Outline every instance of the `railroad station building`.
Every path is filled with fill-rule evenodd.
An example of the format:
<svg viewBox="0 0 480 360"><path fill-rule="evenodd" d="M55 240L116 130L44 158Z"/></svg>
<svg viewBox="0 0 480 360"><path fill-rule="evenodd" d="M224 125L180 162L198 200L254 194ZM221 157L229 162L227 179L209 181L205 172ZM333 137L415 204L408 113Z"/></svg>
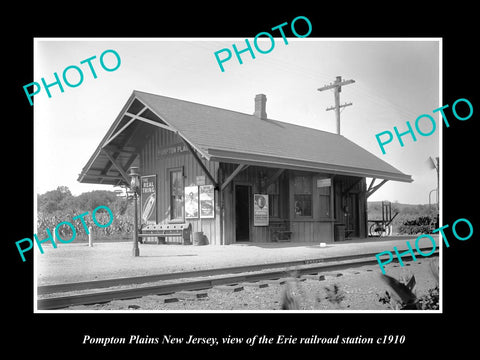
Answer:
<svg viewBox="0 0 480 360"><path fill-rule="evenodd" d="M78 181L83 183L125 185L130 183L128 168L138 165L141 178L140 220L142 224L191 224L192 232L202 232L208 244L225 245L240 242L264 242L279 241L329 243L349 237L367 238L367 198L387 181L411 182L413 179L341 135L269 119L266 112L266 96L262 94L255 96L253 115L138 91L134 91L79 175Z"/></svg>

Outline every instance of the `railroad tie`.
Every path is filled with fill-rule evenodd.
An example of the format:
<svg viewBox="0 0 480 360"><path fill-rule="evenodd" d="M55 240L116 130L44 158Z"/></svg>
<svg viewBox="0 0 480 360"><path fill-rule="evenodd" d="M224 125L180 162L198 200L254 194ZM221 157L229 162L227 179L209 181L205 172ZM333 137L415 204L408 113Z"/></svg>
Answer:
<svg viewBox="0 0 480 360"><path fill-rule="evenodd" d="M208 297L208 294L206 290L200 290L196 291L192 290L184 290L186 291L181 291L177 292L174 294L178 299L183 300L195 300Z"/></svg>
<svg viewBox="0 0 480 360"><path fill-rule="evenodd" d="M278 278L276 279L269 279L263 280L265 283L273 285L282 285L286 283L288 281L284 278Z"/></svg>
<svg viewBox="0 0 480 360"><path fill-rule="evenodd" d="M163 302L166 303L172 303L177 302L180 300L176 297L171 295L169 295L163 299Z"/></svg>
<svg viewBox="0 0 480 360"><path fill-rule="evenodd" d="M214 288L219 290L233 293L234 292L244 291L244 286L241 284L226 284L224 285L216 285Z"/></svg>
<svg viewBox="0 0 480 360"><path fill-rule="evenodd" d="M265 281L255 281L253 282L246 282L242 283L244 286L258 288L264 288L269 286L269 284Z"/></svg>
<svg viewBox="0 0 480 360"><path fill-rule="evenodd" d="M318 273L314 274L310 274L302 275L302 279L303 278L311 280L316 280L321 281L325 280L325 275L321 275Z"/></svg>
<svg viewBox="0 0 480 360"><path fill-rule="evenodd" d="M297 281L302 282L307 280L307 278L302 275L299 277L287 277L284 279L288 282L293 282Z"/></svg>

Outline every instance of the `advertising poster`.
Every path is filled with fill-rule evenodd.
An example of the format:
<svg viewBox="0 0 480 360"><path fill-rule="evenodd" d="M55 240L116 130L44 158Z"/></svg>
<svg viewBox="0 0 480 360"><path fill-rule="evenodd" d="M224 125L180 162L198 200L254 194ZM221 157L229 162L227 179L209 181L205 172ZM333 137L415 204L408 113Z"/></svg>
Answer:
<svg viewBox="0 0 480 360"><path fill-rule="evenodd" d="M214 207L214 185L203 185L198 188L200 188L200 197L199 195L200 203L200 218L215 218Z"/></svg>
<svg viewBox="0 0 480 360"><path fill-rule="evenodd" d="M156 209L156 186L157 188L156 179L156 175L150 175L146 176L142 176L141 179L141 224L157 224Z"/></svg>
<svg viewBox="0 0 480 360"><path fill-rule="evenodd" d="M268 194L254 194L254 226L269 226L269 220L268 199Z"/></svg>
<svg viewBox="0 0 480 360"><path fill-rule="evenodd" d="M187 186L189 187L185 187L185 217L188 219L194 219L199 217L199 213L198 190L198 186Z"/></svg>

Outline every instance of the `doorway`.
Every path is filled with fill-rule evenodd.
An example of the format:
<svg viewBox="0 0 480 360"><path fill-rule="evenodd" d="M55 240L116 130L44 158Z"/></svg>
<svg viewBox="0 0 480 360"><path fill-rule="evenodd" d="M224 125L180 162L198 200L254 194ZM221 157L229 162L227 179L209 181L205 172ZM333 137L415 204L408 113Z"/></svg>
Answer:
<svg viewBox="0 0 480 360"><path fill-rule="evenodd" d="M359 205L358 194L354 193L348 193L346 201L346 229L349 233L349 237L359 237L359 223L358 219L359 209Z"/></svg>
<svg viewBox="0 0 480 360"><path fill-rule="evenodd" d="M251 185L235 185L235 230L236 242L250 241L250 211L251 189Z"/></svg>

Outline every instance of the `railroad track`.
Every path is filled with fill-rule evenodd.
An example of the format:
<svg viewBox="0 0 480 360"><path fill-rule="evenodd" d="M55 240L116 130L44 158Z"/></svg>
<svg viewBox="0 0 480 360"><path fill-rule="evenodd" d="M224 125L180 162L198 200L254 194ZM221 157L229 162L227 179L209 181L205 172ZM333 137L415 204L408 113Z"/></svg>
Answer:
<svg viewBox="0 0 480 360"><path fill-rule="evenodd" d="M168 295L182 291L195 291L208 289L221 285L233 285L241 283L253 283L265 280L273 280L292 277L292 273L296 276L318 274L363 266L377 264L376 253L367 254L351 255L325 259L314 259L224 268L186 272L92 281L67 284L46 285L37 287L37 296L56 294L54 297L46 297L37 299L37 310L51 310L64 308L77 305L86 305L110 302L114 300L123 300L137 298L149 295ZM58 294L86 290L95 290L84 293L63 296ZM438 249L430 256L438 256ZM406 260L411 259L410 255L401 259ZM427 248L421 250L427 252Z"/></svg>

